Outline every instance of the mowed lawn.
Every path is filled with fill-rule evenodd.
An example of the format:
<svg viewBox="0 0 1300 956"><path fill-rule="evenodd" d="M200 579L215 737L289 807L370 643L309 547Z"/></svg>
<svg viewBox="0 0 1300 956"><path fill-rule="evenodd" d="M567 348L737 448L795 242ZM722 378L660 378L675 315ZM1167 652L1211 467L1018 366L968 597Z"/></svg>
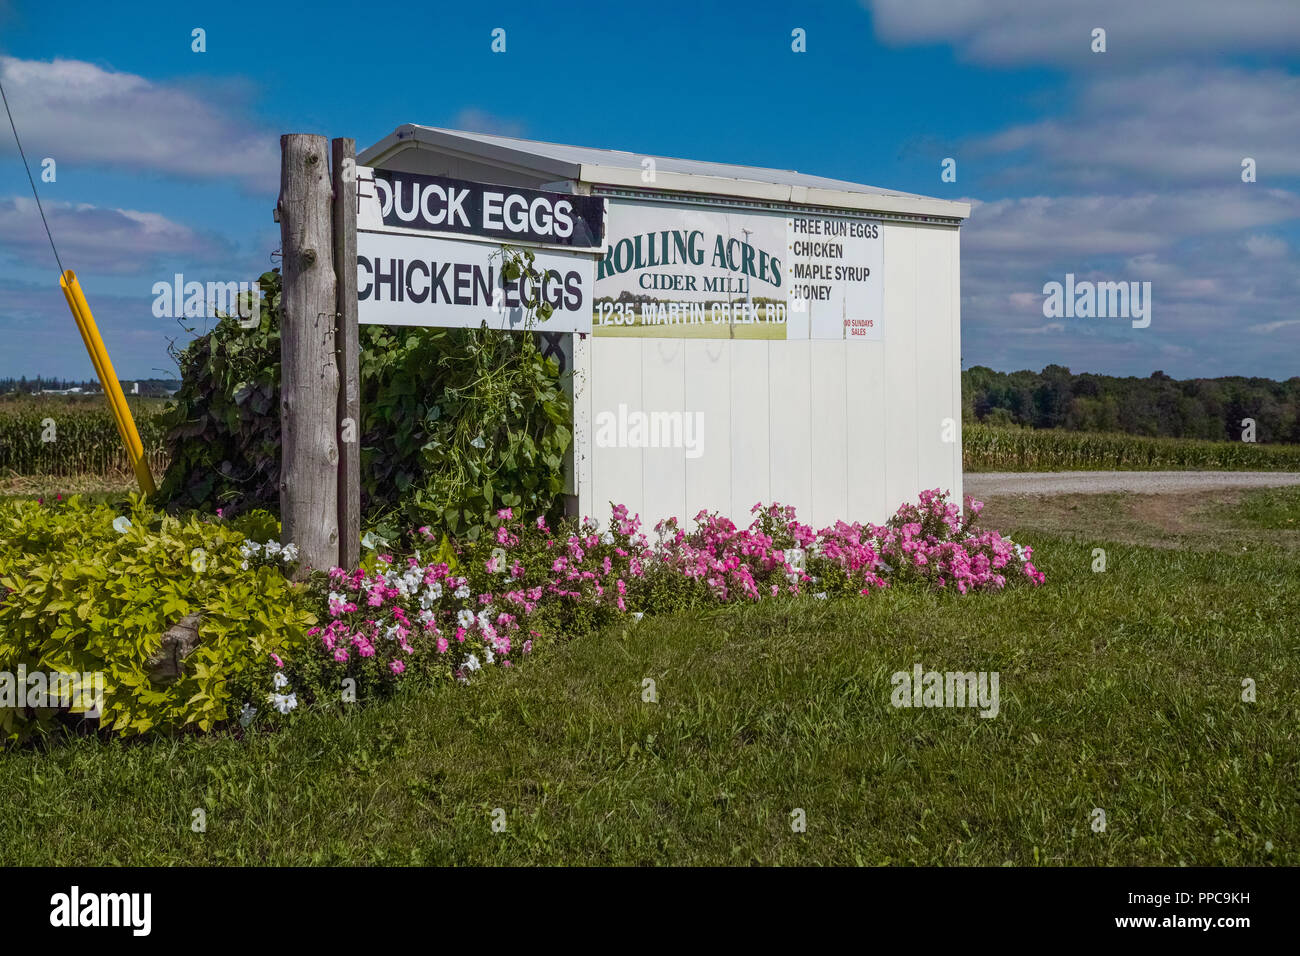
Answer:
<svg viewBox="0 0 1300 956"><path fill-rule="evenodd" d="M1143 545L1140 515L1124 497L1055 499L1047 530L1034 530L1034 508L1022 502L1001 509L1003 527L1034 547L1049 580L1043 588L969 597L898 590L855 601L782 603L655 619L540 649L525 666L477 681L338 712L303 713L286 732L240 740L224 735L130 744L78 740L0 755L0 862L7 864L1068 864L1300 864L1300 549L1294 536L1300 489L1220 496L1195 512L1203 535L1180 550L1157 528ZM984 720L974 710L893 708L890 676L919 662L927 669L999 672L1000 714ZM1098 528L1119 529L1120 542L1088 538ZM1241 700L1244 677L1256 685L1255 703ZM198 808L206 812L206 833L190 829ZM1098 546L1106 551L1106 571L1092 571ZM654 681L657 703L642 700L646 678ZM1105 832L1094 831L1095 808L1105 810Z"/></svg>

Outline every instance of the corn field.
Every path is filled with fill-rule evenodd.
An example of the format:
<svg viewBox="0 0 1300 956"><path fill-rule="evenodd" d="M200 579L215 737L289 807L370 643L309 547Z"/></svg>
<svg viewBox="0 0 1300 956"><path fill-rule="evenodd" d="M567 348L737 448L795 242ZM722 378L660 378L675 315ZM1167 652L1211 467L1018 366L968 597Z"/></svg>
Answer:
<svg viewBox="0 0 1300 956"><path fill-rule="evenodd" d="M95 404L58 401L28 401L0 404L0 476L128 476L132 474L129 461L112 415L101 397ZM152 472L159 476L165 469L166 461L159 405L137 408L133 402L132 411Z"/></svg>
<svg viewBox="0 0 1300 956"><path fill-rule="evenodd" d="M1172 470L1229 470L1300 471L1300 445L1245 443L1137 436L1120 433L1096 433L997 427L967 423L963 427L963 466L966 471Z"/></svg>

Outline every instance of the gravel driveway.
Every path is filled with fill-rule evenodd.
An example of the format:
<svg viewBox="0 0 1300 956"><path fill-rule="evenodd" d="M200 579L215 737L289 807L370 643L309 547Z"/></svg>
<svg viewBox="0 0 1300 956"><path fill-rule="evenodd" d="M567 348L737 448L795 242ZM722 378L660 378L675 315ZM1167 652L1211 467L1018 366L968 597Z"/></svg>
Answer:
<svg viewBox="0 0 1300 956"><path fill-rule="evenodd" d="M1003 473L967 473L963 477L964 492L977 498L1001 495L1034 495L1129 492L1140 494L1152 494L1236 488L1257 488L1300 485L1300 473L1289 472L1208 471L1074 471L1070 472Z"/></svg>

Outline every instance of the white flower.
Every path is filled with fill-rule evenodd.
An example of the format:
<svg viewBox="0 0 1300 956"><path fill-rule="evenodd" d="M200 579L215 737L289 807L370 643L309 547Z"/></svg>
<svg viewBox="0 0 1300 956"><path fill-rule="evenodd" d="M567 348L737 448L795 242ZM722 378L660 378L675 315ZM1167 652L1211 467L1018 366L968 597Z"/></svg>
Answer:
<svg viewBox="0 0 1300 956"><path fill-rule="evenodd" d="M256 554L260 552L262 546L258 543L247 538L244 543L244 544L248 549L251 554Z"/></svg>
<svg viewBox="0 0 1300 956"><path fill-rule="evenodd" d="M118 516L112 523L112 527L120 534L125 534L132 526L130 520L124 516Z"/></svg>
<svg viewBox="0 0 1300 956"><path fill-rule="evenodd" d="M435 614L430 610L426 609L419 612L418 618L421 622L423 624L427 625L431 623L435 620Z"/></svg>
<svg viewBox="0 0 1300 956"><path fill-rule="evenodd" d="M491 649L492 648L484 647L485 660L488 665L495 663L495 658Z"/></svg>
<svg viewBox="0 0 1300 956"><path fill-rule="evenodd" d="M799 548L792 548L784 551L783 554L784 559L790 568L794 570L803 570L806 554L804 550Z"/></svg>
<svg viewBox="0 0 1300 956"><path fill-rule="evenodd" d="M454 592L455 598L463 600L469 598L470 594L470 588L465 584L461 584Z"/></svg>
<svg viewBox="0 0 1300 956"><path fill-rule="evenodd" d="M282 560L286 563L290 563L296 561L299 555L298 547L294 543L284 544L281 553Z"/></svg>
<svg viewBox="0 0 1300 956"><path fill-rule="evenodd" d="M821 592L814 595L814 597L820 600L824 600L828 598L827 592Z"/></svg>
<svg viewBox="0 0 1300 956"><path fill-rule="evenodd" d="M390 640L394 640L398 637L399 625L395 623L388 626L385 630L385 637Z"/></svg>
<svg viewBox="0 0 1300 956"><path fill-rule="evenodd" d="M241 570L249 570L249 564L247 560L244 560L241 564Z"/></svg>
<svg viewBox="0 0 1300 956"><path fill-rule="evenodd" d="M473 626L475 619L473 612L467 609L463 609L458 612L457 619L459 627L468 629Z"/></svg>
<svg viewBox="0 0 1300 956"><path fill-rule="evenodd" d="M485 442L481 435L474 438L470 443L472 447L481 449L485 448Z"/></svg>
<svg viewBox="0 0 1300 956"><path fill-rule="evenodd" d="M269 540L265 546L265 550L268 557L273 557L281 552L281 546L276 540Z"/></svg>
<svg viewBox="0 0 1300 956"><path fill-rule="evenodd" d="M269 695L269 699L272 704L279 713L286 715L297 707L296 693L292 692L286 695L284 694L273 694Z"/></svg>
<svg viewBox="0 0 1300 956"><path fill-rule="evenodd" d="M615 541L613 534L607 531L601 535L601 542L606 545L613 545Z"/></svg>
<svg viewBox="0 0 1300 956"><path fill-rule="evenodd" d="M465 668L470 671L475 671L480 669L481 665L476 656L472 654L469 655L464 663Z"/></svg>
<svg viewBox="0 0 1300 956"><path fill-rule="evenodd" d="M443 592L442 584L434 582L425 588L420 597L420 604L423 609L428 610L441 599Z"/></svg>
<svg viewBox="0 0 1300 956"><path fill-rule="evenodd" d="M631 613L634 619L637 622L641 621L645 612L635 611Z"/></svg>
<svg viewBox="0 0 1300 956"><path fill-rule="evenodd" d="M257 713L257 709L250 704L252 703L246 703L242 709L239 718L239 722L242 726L247 727L251 724Z"/></svg>
<svg viewBox="0 0 1300 956"><path fill-rule="evenodd" d="M278 690L288 685L288 680L282 672L278 671L274 674L273 683L274 688Z"/></svg>

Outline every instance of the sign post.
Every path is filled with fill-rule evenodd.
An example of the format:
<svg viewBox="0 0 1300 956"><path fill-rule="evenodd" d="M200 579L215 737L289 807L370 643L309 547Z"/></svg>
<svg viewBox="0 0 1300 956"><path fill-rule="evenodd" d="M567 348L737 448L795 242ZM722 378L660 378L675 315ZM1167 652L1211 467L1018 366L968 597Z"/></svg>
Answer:
<svg viewBox="0 0 1300 956"><path fill-rule="evenodd" d="M281 189L277 209L280 221L283 274L281 348L281 423L282 459L280 493L283 540L298 545L301 575L309 569L328 569L338 564L338 455L336 426L340 384L335 356L336 294L328 147L325 137L291 133L281 137L282 160Z"/></svg>
<svg viewBox="0 0 1300 956"><path fill-rule="evenodd" d="M357 205L355 139L337 138L332 141L332 178L334 187L332 209L334 264L336 279L336 316L335 339L339 376L337 412L339 566L351 570L360 563L360 426L357 273L354 265L357 253L356 213Z"/></svg>

